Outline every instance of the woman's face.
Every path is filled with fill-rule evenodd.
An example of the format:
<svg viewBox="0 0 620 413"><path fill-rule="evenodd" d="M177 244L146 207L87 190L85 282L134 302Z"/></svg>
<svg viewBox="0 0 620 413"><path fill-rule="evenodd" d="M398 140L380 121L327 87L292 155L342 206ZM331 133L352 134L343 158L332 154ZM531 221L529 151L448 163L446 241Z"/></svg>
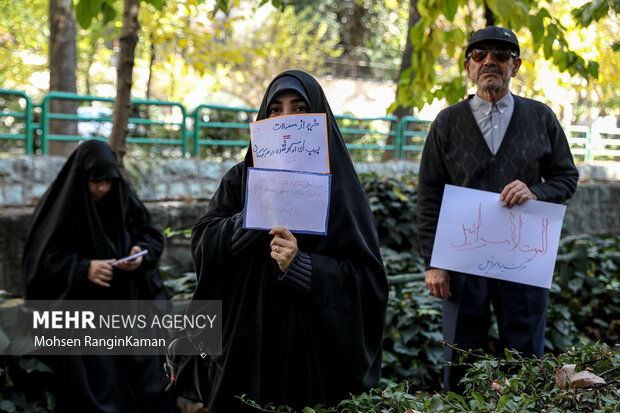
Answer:
<svg viewBox="0 0 620 413"><path fill-rule="evenodd" d="M96 202L98 201L111 190L112 183L112 179L104 179L106 180L94 181L88 181L88 187L89 191L94 201Z"/></svg>
<svg viewBox="0 0 620 413"><path fill-rule="evenodd" d="M305 101L299 93L289 90L276 95L269 105L267 111L268 117L272 117L304 113L308 113L309 109Z"/></svg>

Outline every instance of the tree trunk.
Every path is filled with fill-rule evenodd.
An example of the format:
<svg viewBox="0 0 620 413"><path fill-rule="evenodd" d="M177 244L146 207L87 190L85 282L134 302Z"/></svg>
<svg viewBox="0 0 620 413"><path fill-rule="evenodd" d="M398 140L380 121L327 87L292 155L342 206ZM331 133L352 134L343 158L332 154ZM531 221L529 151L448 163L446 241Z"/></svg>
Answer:
<svg viewBox="0 0 620 413"><path fill-rule="evenodd" d="M153 69L156 56L155 44L153 42L152 36L149 37L150 49L150 54L149 63L148 76L146 90L146 100L150 100L152 92L152 85ZM145 105L145 115L146 119L150 119L150 105ZM151 124L145 124L145 131L148 137L150 131Z"/></svg>
<svg viewBox="0 0 620 413"><path fill-rule="evenodd" d="M90 74L89 73L94 63L97 50L97 40L93 38L92 42L92 46L91 53L89 54L87 66L84 72L85 87L85 91L87 95L91 95L92 91L91 86Z"/></svg>
<svg viewBox="0 0 620 413"><path fill-rule="evenodd" d="M410 39L410 35L411 30L420 19L421 17L417 9L417 4L418 0L410 0L409 5L410 14L409 15L406 45L403 54L398 79L400 79L402 73L411 67L411 63L413 51L413 46ZM393 115L397 117L398 121L404 117L412 114L412 106L404 107L400 105L394 110ZM382 161L385 161L394 158L395 151L387 151L383 154ZM387 138L387 144L390 145L394 143L394 136L392 135ZM395 125L392 125L391 130L392 132L396 130ZM399 86L397 86L396 95L394 96L398 96L399 90ZM413 80L414 73L411 73L411 80Z"/></svg>
<svg viewBox="0 0 620 413"><path fill-rule="evenodd" d="M75 19L71 10L71 0L50 0L49 6L50 24L50 55L49 59L50 71L50 91L58 91L76 93L77 89L76 72L77 68L76 33ZM77 135L77 121L50 120L49 127L49 134L60 135ZM50 103L50 113L59 113L77 115L78 101L52 99ZM67 156L77 147L77 142L49 141L49 154Z"/></svg>
<svg viewBox="0 0 620 413"><path fill-rule="evenodd" d="M149 39L150 46L149 51L150 49L149 63L148 76L146 90L146 100L150 100L152 91L151 89L152 85L153 69L156 56L155 44L153 42L152 35ZM147 110L148 112L148 105Z"/></svg>
<svg viewBox="0 0 620 413"><path fill-rule="evenodd" d="M128 121L131 110L131 89L133 80L132 73L134 64L135 50L138 39L138 32L139 26L138 22L139 0L124 0L124 8L122 34L120 40L120 50L117 69L117 92L114 105L113 120L113 124L109 143L116 155L117 163L122 173L126 176L126 172L123 166L123 161L126 151L126 143L125 141L128 129Z"/></svg>
<svg viewBox="0 0 620 413"><path fill-rule="evenodd" d="M495 18L494 14L485 1L485 14L484 14L486 22L486 27L493 26L495 25Z"/></svg>

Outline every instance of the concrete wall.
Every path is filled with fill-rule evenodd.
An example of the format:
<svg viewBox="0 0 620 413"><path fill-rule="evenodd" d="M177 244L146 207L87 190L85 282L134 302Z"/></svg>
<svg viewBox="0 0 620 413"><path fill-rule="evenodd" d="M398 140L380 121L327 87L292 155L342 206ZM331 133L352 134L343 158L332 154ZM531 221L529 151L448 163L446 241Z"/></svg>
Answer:
<svg viewBox="0 0 620 413"><path fill-rule="evenodd" d="M236 162L230 161L221 162L189 159L170 159L163 161L145 160L138 164L130 163L127 167L134 188L139 196L143 200L209 199L212 193L216 190L221 178ZM62 157L50 156L24 156L0 160L0 205L23 205L34 204L55 178L66 160ZM404 161L356 165L358 172L368 173L374 171L381 175L398 176L410 171L417 172L417 164Z"/></svg>
<svg viewBox="0 0 620 413"><path fill-rule="evenodd" d="M133 171L133 183L151 213L155 224L162 231L167 228L174 230L189 229L205 211L209 200L224 173L232 166L232 162L223 163L182 159L178 159L160 163L149 163ZM23 293L23 282L21 272L21 257L33 209L33 203L45 190L62 166L64 159L52 157L21 157L23 158L0 159L0 288L18 294ZM583 180L568 207L564 222L564 234L607 234L620 235L620 169L615 166L581 165L580 170ZM180 235L168 239L160 264L170 267L173 272L178 273L193 270L189 248L189 240ZM413 171L417 173L417 165L405 161L376 164L359 164L355 166L360 173L376 172L380 175L397 176Z"/></svg>

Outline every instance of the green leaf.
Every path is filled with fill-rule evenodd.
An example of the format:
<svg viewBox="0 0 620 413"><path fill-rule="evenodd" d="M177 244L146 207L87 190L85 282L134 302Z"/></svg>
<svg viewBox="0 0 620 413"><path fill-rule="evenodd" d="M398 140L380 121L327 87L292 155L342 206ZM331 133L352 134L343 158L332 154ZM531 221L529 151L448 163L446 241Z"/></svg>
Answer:
<svg viewBox="0 0 620 413"><path fill-rule="evenodd" d="M12 413L17 411L17 409L15 405L12 401L8 400L2 400L0 403L0 408L3 412Z"/></svg>
<svg viewBox="0 0 620 413"><path fill-rule="evenodd" d="M509 395L505 394L506 395L501 396L499 400L498 399L497 408L498 410L503 408L509 400L510 399Z"/></svg>
<svg viewBox="0 0 620 413"><path fill-rule="evenodd" d="M555 37L552 37L548 35L544 38L543 42L543 46L544 56L547 60L551 58L553 54L553 44L555 40Z"/></svg>
<svg viewBox="0 0 620 413"><path fill-rule="evenodd" d="M588 61L587 66L587 70L590 75L593 79L598 79L599 71L599 63L595 61Z"/></svg>
<svg viewBox="0 0 620 413"><path fill-rule="evenodd" d="M424 39L424 32L426 28L420 21L416 25L412 27L409 34L410 38L411 41L414 46L419 46Z"/></svg>
<svg viewBox="0 0 620 413"><path fill-rule="evenodd" d="M486 403L483 397L480 393L476 392L474 392L470 394L474 399L477 405L480 409L484 407Z"/></svg>
<svg viewBox="0 0 620 413"><path fill-rule="evenodd" d="M497 14L501 17L510 17L511 15L512 4L512 0L497 0L496 3L497 10Z"/></svg>
<svg viewBox="0 0 620 413"><path fill-rule="evenodd" d="M529 28L535 45L539 45L544 35L544 30L545 32L543 21L539 14L537 15L529 15Z"/></svg>
<svg viewBox="0 0 620 413"><path fill-rule="evenodd" d="M98 0L94 0L91 4L90 0L81 0L77 3L75 12L76 16L76 20L82 28L87 29L90 25L95 16L97 15L100 10L100 4ZM93 12L93 3L96 3L97 9Z"/></svg>
<svg viewBox="0 0 620 413"><path fill-rule="evenodd" d="M425 402L425 410L428 408L429 411L435 411L439 409L442 405L443 403L439 395L434 394L429 403L428 407L427 407Z"/></svg>
<svg viewBox="0 0 620 413"><path fill-rule="evenodd" d="M153 6L158 10L160 10L162 9L164 4L164 0L143 0L145 1Z"/></svg>
<svg viewBox="0 0 620 413"><path fill-rule="evenodd" d="M456 14L458 7L458 0L444 0L442 6L442 11L444 15L448 20L452 21L454 18Z"/></svg>
<svg viewBox="0 0 620 413"><path fill-rule="evenodd" d="M52 371L48 366L39 360L34 358L20 358L18 362L19 366L27 373L30 373L34 371L47 372L51 373Z"/></svg>
<svg viewBox="0 0 620 413"><path fill-rule="evenodd" d="M116 10L111 6L107 3L103 2L105 3L102 3L101 10L103 14L103 23L104 25L112 21L116 18L117 14Z"/></svg>

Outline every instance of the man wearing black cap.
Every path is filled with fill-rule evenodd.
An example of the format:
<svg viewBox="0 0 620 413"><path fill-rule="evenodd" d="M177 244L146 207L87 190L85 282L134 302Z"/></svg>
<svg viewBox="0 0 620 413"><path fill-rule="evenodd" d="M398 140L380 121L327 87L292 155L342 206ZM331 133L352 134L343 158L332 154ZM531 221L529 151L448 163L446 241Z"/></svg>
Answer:
<svg viewBox="0 0 620 413"><path fill-rule="evenodd" d="M513 95L509 91L510 78L515 77L521 64L519 43L514 33L508 29L492 26L475 32L468 44L464 65L469 78L477 85L477 93L439 113L432 125L425 146L420 167L418 194L418 228L421 248L426 266L426 283L432 294L443 299L443 332L445 341L464 349L486 349L491 318L491 303L497 316L500 347L516 349L527 356L543 356L545 320L548 297L547 289L495 279L453 272L429 267L441 201L445 184L449 184L500 193L499 200L508 208L531 199L559 203L569 199L576 189L578 176L566 138L556 117L549 107L539 102ZM465 372L460 368L446 367L444 371L444 390L462 392L457 385ZM445 356L449 362L453 357L453 351L446 347Z"/></svg>

